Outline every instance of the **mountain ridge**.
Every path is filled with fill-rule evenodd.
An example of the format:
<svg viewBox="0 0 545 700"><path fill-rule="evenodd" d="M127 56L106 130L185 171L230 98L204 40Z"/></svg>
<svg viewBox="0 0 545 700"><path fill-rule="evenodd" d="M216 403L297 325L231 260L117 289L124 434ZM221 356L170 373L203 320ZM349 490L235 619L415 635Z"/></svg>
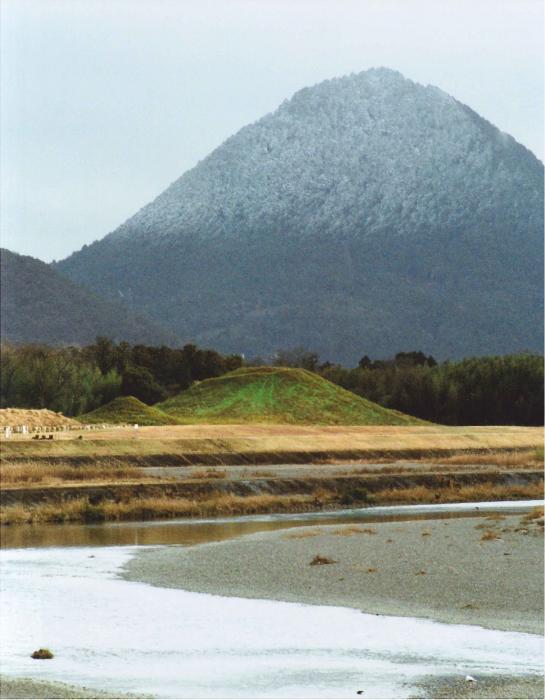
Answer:
<svg viewBox="0 0 545 700"><path fill-rule="evenodd" d="M1 322L0 333L3 341L60 345L71 344L86 344L94 341L97 336L106 336L118 341L145 342L155 345L177 343L176 334L162 328L155 322L133 313L119 302L105 300L65 277L44 262L30 256L25 256L0 248L0 264L2 288L0 318Z"/></svg>

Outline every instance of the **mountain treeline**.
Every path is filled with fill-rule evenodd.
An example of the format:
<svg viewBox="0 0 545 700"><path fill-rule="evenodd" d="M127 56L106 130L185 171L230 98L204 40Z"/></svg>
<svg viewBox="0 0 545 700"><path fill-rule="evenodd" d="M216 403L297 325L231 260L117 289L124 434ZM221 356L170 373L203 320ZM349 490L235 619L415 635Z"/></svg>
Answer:
<svg viewBox="0 0 545 700"><path fill-rule="evenodd" d="M393 360L373 360L364 355L355 369L348 369L327 363L317 368L320 374L331 381L370 400L420 418L441 424L464 425L544 425L543 356L524 354L473 358L438 364L433 357L427 357L421 352L398 353Z"/></svg>
<svg viewBox="0 0 545 700"><path fill-rule="evenodd" d="M235 356L225 357L212 350L204 350L190 344L178 349L129 344L123 341L119 344L100 336L93 344L80 348L73 347L59 348L37 345L3 345L0 390L0 407L47 408L71 416L86 413L121 395L132 395L149 404L154 404L189 387L193 382L223 374L241 366L242 358Z"/></svg>
<svg viewBox="0 0 545 700"><path fill-rule="evenodd" d="M544 425L543 356L532 354L481 357L440 363L421 352L400 352L391 359L374 361L365 354L354 369L327 362L320 364L318 355L303 348L278 351L269 362L275 365L301 367L317 373L336 384L381 405L436 423L458 425ZM224 356L215 351L188 344L181 348L157 347L115 342L100 336L93 344L83 347L53 348L35 345L2 345L0 401L2 407L48 408L72 417L90 411L118 396L132 395L149 404L153 404L184 391L196 381L219 376L244 365L243 357L236 355ZM266 364L265 360L259 358L248 364Z"/></svg>

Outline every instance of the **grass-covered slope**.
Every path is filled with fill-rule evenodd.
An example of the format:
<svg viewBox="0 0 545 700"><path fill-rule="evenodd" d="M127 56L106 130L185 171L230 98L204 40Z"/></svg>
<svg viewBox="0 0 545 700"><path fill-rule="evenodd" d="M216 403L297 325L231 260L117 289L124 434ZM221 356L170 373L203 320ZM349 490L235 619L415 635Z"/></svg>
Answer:
<svg viewBox="0 0 545 700"><path fill-rule="evenodd" d="M176 419L166 414L154 407L149 406L132 396L116 397L114 400L90 412L79 417L78 420L83 423L129 424L150 425L169 425L179 423Z"/></svg>
<svg viewBox="0 0 545 700"><path fill-rule="evenodd" d="M239 369L221 377L206 380L194 385L188 390L157 405L158 409L174 417L181 423L234 423L247 422L338 425L392 425L415 424L421 421L398 412L386 409L341 388L313 373L300 369L260 367Z"/></svg>

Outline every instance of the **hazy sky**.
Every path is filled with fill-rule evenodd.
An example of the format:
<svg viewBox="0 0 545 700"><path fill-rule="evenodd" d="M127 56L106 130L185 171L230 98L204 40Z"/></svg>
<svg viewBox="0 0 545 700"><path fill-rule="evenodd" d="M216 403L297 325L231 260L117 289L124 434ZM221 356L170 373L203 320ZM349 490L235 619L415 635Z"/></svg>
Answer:
<svg viewBox="0 0 545 700"><path fill-rule="evenodd" d="M74 250L110 232L235 131L272 110L301 87L374 66L388 66L419 82L437 85L516 138L543 160L543 10L540 0L208 0L2 0L2 106L1 110L2 246L47 260L63 258Z"/></svg>

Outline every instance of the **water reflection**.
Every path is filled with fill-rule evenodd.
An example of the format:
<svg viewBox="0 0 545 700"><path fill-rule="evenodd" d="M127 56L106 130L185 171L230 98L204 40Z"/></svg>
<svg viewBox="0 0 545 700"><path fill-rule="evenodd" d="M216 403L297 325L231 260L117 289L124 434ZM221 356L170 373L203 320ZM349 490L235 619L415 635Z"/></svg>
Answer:
<svg viewBox="0 0 545 700"><path fill-rule="evenodd" d="M297 514L277 514L200 520L194 519L136 522L89 524L42 524L1 527L1 548L108 546L146 545L193 545L215 541L220 541L258 532L313 525L344 525L364 522L368 523L462 517L473 517L483 514L521 512L543 503L542 501L522 501L516 502L465 504L448 504L428 506L406 506L374 507L331 512L317 512Z"/></svg>

